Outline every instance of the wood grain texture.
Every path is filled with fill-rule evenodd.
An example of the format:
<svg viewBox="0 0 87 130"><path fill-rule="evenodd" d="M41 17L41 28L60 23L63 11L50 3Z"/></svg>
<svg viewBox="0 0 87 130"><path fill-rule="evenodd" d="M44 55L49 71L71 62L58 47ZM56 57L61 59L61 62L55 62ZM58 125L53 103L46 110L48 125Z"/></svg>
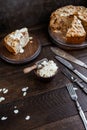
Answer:
<svg viewBox="0 0 87 130"><path fill-rule="evenodd" d="M19 99L14 102L14 101L7 104L4 104L0 105L0 117L5 116L6 116L9 118L5 121L0 121L1 126L0 127L2 130L7 129L5 130L11 129L15 130L21 129L21 128L25 130L30 129L32 129L42 125L56 121L60 121L66 118L74 116L75 115L78 113L76 109L75 105L71 100L68 94L66 89L64 88L56 90L53 91L47 92L46 93L31 97L27 97L20 100ZM17 106L17 108L19 111L19 113L15 115L13 112L14 110L14 106ZM25 118L28 114L31 117L29 121L26 121ZM84 105L84 111L86 110L87 106L87 105ZM65 122L62 122L64 123L68 120L66 119ZM5 127L8 125L8 128ZM83 99L84 101L84 96ZM85 101L84 102L87 104ZM63 126L64 128L64 126L62 123ZM78 127L79 129L79 124ZM72 119L71 121L73 121ZM62 130L62 127L61 128Z"/></svg>
<svg viewBox="0 0 87 130"><path fill-rule="evenodd" d="M4 95L1 91L0 93L0 97L3 96L6 98L5 101L1 102L0 103L0 130L55 130L84 130L84 127L74 103L70 98L70 97L65 87L65 84L69 82L69 81L61 72L62 67L65 67L59 63L54 57L55 55L51 52L50 47L55 45L50 41L47 28L48 30L47 23L45 26L45 23L49 22L49 17L51 13L52 12L59 7L70 4L77 5L82 5L87 6L87 1L85 0L65 0L54 0L56 1L50 0L45 0L47 1L41 0L20 0L22 1L14 0L16 1L8 0L1 0L0 3L0 40L8 33L14 30L15 29L20 28L25 26L29 27L29 31L35 35L39 40L41 45L42 45L42 49L40 55L35 59L31 62L21 65L20 64L16 65L7 63L4 60L0 59L0 88L7 88L9 93L5 94ZM59 67L59 69L57 75L49 82L43 82L37 79L32 71L31 73L25 75L23 72L24 68L32 65L37 61L45 57L50 60L54 60ZM69 53L86 63L87 63L87 49L82 49L84 50L66 51ZM79 89L77 93L79 97L79 101L87 117L87 95L86 95L78 88ZM78 70L86 76L87 76L87 72L84 68L80 67L79 66L72 63ZM29 86L28 87L30 88L27 90L27 95L23 96L22 88ZM15 107L16 105L18 110L19 110L19 114L14 114ZM3 121L1 119L2 116L7 116L8 118L7 120ZM30 120L25 120L25 117L29 115L30 116ZM44 26L35 26L39 24L44 24ZM83 84L86 86L85 82Z"/></svg>
<svg viewBox="0 0 87 130"><path fill-rule="evenodd" d="M18 129L27 130L70 130L68 129L75 130L84 130L84 127L82 122L78 114L78 112L73 101L71 100L69 95L64 85L70 81L61 73L62 66L63 68L64 66L54 59L54 54L51 52L50 47L52 46L56 46L53 44L49 44L51 45L44 46L43 45L42 50L39 56L31 62L28 63L23 65L15 65L9 64L0 59L0 88L5 88L9 89L7 94L0 93L0 96L5 96L6 100L0 103L0 120L3 115L8 117L8 119L4 121L0 121L0 129L3 130L20 130ZM57 74L54 79L53 79L49 82L43 82L37 79L32 71L31 73L25 75L23 72L24 68L32 65L37 61L45 57L50 60L54 60L59 67L58 73ZM41 44L44 45L51 43L48 36L47 32L47 28L42 28L42 27L37 30L32 29L32 33L34 30L34 34L39 38ZM79 101L83 109L87 116L87 95L82 92L80 88L79 90L79 87L77 92ZM69 51L67 52L78 58L84 62L87 63L87 49L82 49L84 50L73 51ZM87 76L87 73L85 69L77 65L73 64L76 68L86 76ZM27 94L24 98L22 88L27 87L28 85L29 89L27 90ZM19 114L14 114L14 106L17 106L18 111L19 109ZM25 121L25 117L28 115L30 116L30 120ZM86 85L85 83L82 84Z"/></svg>
<svg viewBox="0 0 87 130"><path fill-rule="evenodd" d="M71 117L65 118L62 120L56 122L50 123L41 127L33 129L34 130L70 130L68 129L74 130L78 130L76 129L80 130L84 130L85 129L84 126L83 126L81 121L78 115L77 116L73 116ZM87 113L85 113L86 115L87 117Z"/></svg>

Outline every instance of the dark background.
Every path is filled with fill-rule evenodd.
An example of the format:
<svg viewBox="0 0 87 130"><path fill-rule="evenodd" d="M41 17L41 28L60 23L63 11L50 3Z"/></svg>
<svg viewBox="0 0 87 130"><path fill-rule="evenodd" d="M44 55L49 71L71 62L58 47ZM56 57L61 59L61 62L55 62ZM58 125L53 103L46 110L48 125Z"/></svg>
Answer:
<svg viewBox="0 0 87 130"><path fill-rule="evenodd" d="M86 6L87 2L83 0L0 0L0 33L10 31L8 30L12 31L14 29L19 28L24 26L28 27L32 27L33 25L37 25L42 23L46 23L49 19L51 12L59 7L66 5L72 4L75 5L82 5Z"/></svg>

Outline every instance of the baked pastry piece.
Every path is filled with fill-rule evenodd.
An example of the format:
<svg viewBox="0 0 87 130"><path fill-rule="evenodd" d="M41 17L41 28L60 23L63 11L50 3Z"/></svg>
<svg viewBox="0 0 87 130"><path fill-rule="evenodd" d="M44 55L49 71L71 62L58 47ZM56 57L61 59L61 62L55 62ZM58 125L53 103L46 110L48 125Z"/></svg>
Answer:
<svg viewBox="0 0 87 130"><path fill-rule="evenodd" d="M87 34L87 9L86 9L82 12L78 13L78 17L82 22L83 25L86 32ZM87 39L87 36L86 37Z"/></svg>
<svg viewBox="0 0 87 130"><path fill-rule="evenodd" d="M56 36L58 32L58 37L60 32L65 40L66 38L66 42L71 43L82 43L87 37L87 8L83 6L79 6L67 5L69 6L65 6L60 8L56 10L51 14L49 26L52 32L56 32Z"/></svg>
<svg viewBox="0 0 87 130"><path fill-rule="evenodd" d="M58 30L62 31L63 29L64 33L65 33L69 25L70 22L71 24L72 16L75 15L77 12L75 6L69 5L68 6L64 6L64 7L58 9L51 14L50 21L50 28L55 31L55 30L58 31L56 30L60 31Z"/></svg>
<svg viewBox="0 0 87 130"><path fill-rule="evenodd" d="M82 24L81 23L81 22L75 15L74 18L71 24L71 26L68 30L66 34L66 42L71 43L81 43L85 40L86 34L86 33Z"/></svg>
<svg viewBox="0 0 87 130"><path fill-rule="evenodd" d="M19 30L16 30L13 32L7 35L4 39L4 43L5 47L9 50L8 51L14 54L23 53L24 51L24 49L23 48L28 44L29 40L29 35L28 30L26 27Z"/></svg>

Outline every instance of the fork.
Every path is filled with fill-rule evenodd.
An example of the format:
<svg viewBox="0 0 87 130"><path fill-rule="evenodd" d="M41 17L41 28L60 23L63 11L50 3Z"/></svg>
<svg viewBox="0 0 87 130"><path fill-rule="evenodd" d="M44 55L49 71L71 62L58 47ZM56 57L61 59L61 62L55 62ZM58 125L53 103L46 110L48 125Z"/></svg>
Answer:
<svg viewBox="0 0 87 130"><path fill-rule="evenodd" d="M67 83L69 84L66 84L67 89L70 95L71 99L75 101L77 108L79 112L79 114L84 124L86 130L87 130L87 120L83 111L78 101L78 97L75 91L72 83Z"/></svg>

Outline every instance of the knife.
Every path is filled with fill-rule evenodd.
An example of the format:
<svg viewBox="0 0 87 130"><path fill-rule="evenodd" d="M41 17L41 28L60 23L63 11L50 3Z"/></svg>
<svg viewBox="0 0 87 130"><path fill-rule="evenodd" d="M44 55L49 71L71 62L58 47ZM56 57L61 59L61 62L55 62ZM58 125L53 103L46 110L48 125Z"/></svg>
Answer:
<svg viewBox="0 0 87 130"><path fill-rule="evenodd" d="M74 67L70 62L58 56L55 56L56 59L68 68L77 75L79 75L77 76L83 80L83 81L87 83L87 77L86 77L82 74L76 69Z"/></svg>
<svg viewBox="0 0 87 130"><path fill-rule="evenodd" d="M87 65L83 62L77 59L73 56L59 48L55 47L51 47L52 52L53 52L57 55L62 57L68 60L81 66L87 69Z"/></svg>
<svg viewBox="0 0 87 130"><path fill-rule="evenodd" d="M67 68L64 68L61 70L64 75L70 80L74 83L76 83L87 95L87 87L85 87L82 83L78 81L78 79L73 76Z"/></svg>

